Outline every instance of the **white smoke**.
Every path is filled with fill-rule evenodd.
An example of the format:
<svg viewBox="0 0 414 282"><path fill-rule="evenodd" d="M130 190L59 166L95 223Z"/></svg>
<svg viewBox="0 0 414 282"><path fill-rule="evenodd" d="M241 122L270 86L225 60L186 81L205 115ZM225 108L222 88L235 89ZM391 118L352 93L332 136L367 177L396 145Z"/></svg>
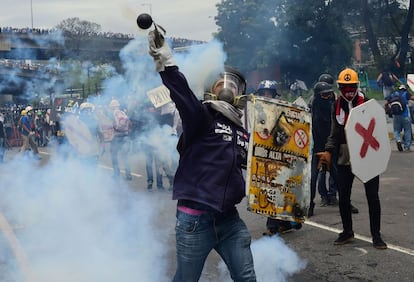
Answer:
<svg viewBox="0 0 414 282"><path fill-rule="evenodd" d="M132 190L126 186L113 181L108 172L102 171L95 166L84 165L75 158L63 158L66 154L56 150L46 165L40 166L25 158L17 157L0 168L1 181L0 192L0 210L14 227L21 227L15 231L23 248L27 254L30 281L76 282L151 281L171 281L167 252L173 248L169 243L166 230L160 230L155 223L162 212L162 203L154 200L144 189ZM138 36L120 51L123 72L115 75L104 82L104 91L101 97L96 99L96 103L108 103L113 97L123 102L132 98L137 101L138 112L141 116L135 116L138 120L146 118L143 104L148 103L147 91L160 85L161 81L154 69L152 59L148 54L147 38ZM304 263L278 237L261 239L252 243L252 248L258 281L282 281L290 275L304 268ZM222 71L226 57L220 43L214 41L204 46L191 49L188 54L176 54L176 60L197 96L201 99L203 92L203 85L213 71ZM177 139L166 126L148 124L140 133L137 139L158 147L158 152L166 159L177 154L175 148ZM8 273L0 273L0 279L23 282L18 264L7 267ZM0 268L2 261L13 261L11 251L6 248L2 237L0 234ZM129 158L136 158L135 151L130 151ZM175 221L174 215L170 214L171 222Z"/></svg>
<svg viewBox="0 0 414 282"><path fill-rule="evenodd" d="M17 236L28 256L30 281L80 282L111 281L166 281L165 238L151 223L157 215L152 199L144 192L133 192L125 186L111 180L110 174L100 171L97 167L84 165L75 159L63 159L55 156L44 166L40 167L28 160L17 157L2 168L1 207L9 221L22 228L17 230ZM152 271L157 264L157 272Z"/></svg>
<svg viewBox="0 0 414 282"><path fill-rule="evenodd" d="M257 282L283 282L288 281L288 278L294 274L306 268L306 261L300 259L294 251L286 245L282 238L278 236L273 236L271 237L264 237L258 240L253 241L251 245ZM228 271L223 261L221 261L219 266L220 272L219 280L216 282L222 282L229 281L230 279Z"/></svg>

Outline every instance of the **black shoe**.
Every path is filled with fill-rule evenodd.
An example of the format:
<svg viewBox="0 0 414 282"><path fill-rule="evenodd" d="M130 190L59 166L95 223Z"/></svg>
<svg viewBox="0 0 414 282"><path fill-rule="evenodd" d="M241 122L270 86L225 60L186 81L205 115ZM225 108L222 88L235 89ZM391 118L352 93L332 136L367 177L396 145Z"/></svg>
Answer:
<svg viewBox="0 0 414 282"><path fill-rule="evenodd" d="M310 208L309 206L307 217L308 215L308 218L313 216L314 214L314 208L312 205Z"/></svg>
<svg viewBox="0 0 414 282"><path fill-rule="evenodd" d="M130 175L126 175L125 179L126 177L126 180L131 181L132 179L132 175L128 174Z"/></svg>
<svg viewBox="0 0 414 282"><path fill-rule="evenodd" d="M351 212L354 214L358 214L359 212L358 208L357 208L351 204Z"/></svg>
<svg viewBox="0 0 414 282"><path fill-rule="evenodd" d="M320 207L324 207L328 206L329 200L328 202L328 198L324 197L322 197L321 200Z"/></svg>
<svg viewBox="0 0 414 282"><path fill-rule="evenodd" d="M270 236L268 237L274 236L278 234L278 231L275 229L268 229L267 231L263 232L263 234L261 235L266 236Z"/></svg>
<svg viewBox="0 0 414 282"><path fill-rule="evenodd" d="M152 186L152 181L148 181L147 184L147 190L151 192L153 191Z"/></svg>
<svg viewBox="0 0 414 282"><path fill-rule="evenodd" d="M291 222L287 222L282 224L281 224L278 229L278 231L281 235L282 234L292 231L293 228L291 224L289 223Z"/></svg>
<svg viewBox="0 0 414 282"><path fill-rule="evenodd" d="M351 241L354 237L354 233L351 231L349 232L343 232L339 234L338 238L334 241L334 245L342 245L347 243Z"/></svg>
<svg viewBox="0 0 414 282"><path fill-rule="evenodd" d="M293 229L298 230L302 228L302 223L292 222L291 221L291 225Z"/></svg>
<svg viewBox="0 0 414 282"><path fill-rule="evenodd" d="M336 197L337 196L329 196L328 205L338 205L338 201Z"/></svg>
<svg viewBox="0 0 414 282"><path fill-rule="evenodd" d="M386 244L381 238L382 237L377 237L379 238L374 238L373 241L373 247L377 249L387 249L387 245Z"/></svg>
<svg viewBox="0 0 414 282"><path fill-rule="evenodd" d="M397 145L398 151L401 151L399 152L403 151L403 148L400 140L399 139L396 143Z"/></svg>

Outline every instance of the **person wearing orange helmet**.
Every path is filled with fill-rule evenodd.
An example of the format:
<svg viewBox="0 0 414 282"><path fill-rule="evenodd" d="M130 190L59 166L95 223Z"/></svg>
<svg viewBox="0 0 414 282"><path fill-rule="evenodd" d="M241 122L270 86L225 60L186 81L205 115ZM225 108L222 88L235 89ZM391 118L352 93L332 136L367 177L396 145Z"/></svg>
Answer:
<svg viewBox="0 0 414 282"><path fill-rule="evenodd" d="M339 196L339 207L343 227L343 231L334 242L335 245L342 245L348 243L354 238L354 234L352 222L351 197L351 192L353 181L355 176L352 172L349 157L349 150L345 134L345 126L351 109L365 102L366 98L363 93L359 88L359 82L357 72L350 68L346 68L339 73L337 83L340 91L340 95L334 104L332 114L332 124L329 136L325 145L325 152L316 153L319 159L318 165L318 169L324 166L329 170L330 169L331 159L337 159L337 185ZM378 249L387 249L386 243L382 240L380 232L381 210L380 201L378 193L379 189L379 174L364 184L367 199L369 208L370 230L372 237L373 246ZM336 153L336 158L331 157Z"/></svg>
<svg viewBox="0 0 414 282"><path fill-rule="evenodd" d="M39 151L37 145L35 141L35 131L33 113L33 107L31 106L27 106L23 112L22 110L21 116L22 114L21 121L21 133L23 140L23 144L21 148L20 149L21 154L26 154L31 148L32 154L31 154L35 159L40 160L41 158L39 155Z"/></svg>

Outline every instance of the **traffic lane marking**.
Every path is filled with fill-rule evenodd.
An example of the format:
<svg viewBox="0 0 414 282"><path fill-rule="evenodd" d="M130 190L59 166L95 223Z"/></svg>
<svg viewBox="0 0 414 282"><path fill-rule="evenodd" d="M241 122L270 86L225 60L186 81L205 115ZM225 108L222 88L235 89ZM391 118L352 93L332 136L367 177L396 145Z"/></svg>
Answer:
<svg viewBox="0 0 414 282"><path fill-rule="evenodd" d="M338 234L342 232L342 230L341 230L311 221L307 220L304 223L309 225L315 227L328 231L333 232ZM399 252L413 256L414 256L414 250L407 248L406 248L392 244L387 243L388 249L394 250ZM356 239L370 243L372 243L372 238L361 235L355 233L354 236Z"/></svg>

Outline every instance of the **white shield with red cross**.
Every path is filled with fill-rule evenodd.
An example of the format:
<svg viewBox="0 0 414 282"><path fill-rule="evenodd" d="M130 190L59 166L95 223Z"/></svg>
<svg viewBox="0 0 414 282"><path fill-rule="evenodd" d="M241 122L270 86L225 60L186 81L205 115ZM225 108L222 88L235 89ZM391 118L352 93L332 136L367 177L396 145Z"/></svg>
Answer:
<svg viewBox="0 0 414 282"><path fill-rule="evenodd" d="M407 83L409 87L413 92L414 90L414 74L407 74Z"/></svg>
<svg viewBox="0 0 414 282"><path fill-rule="evenodd" d="M365 183L376 176L382 173L386 170L390 156L391 150L385 115L383 108L376 100L372 99L352 109L349 116L345 129L346 136L350 155L350 161L353 174L358 177L361 181Z"/></svg>

